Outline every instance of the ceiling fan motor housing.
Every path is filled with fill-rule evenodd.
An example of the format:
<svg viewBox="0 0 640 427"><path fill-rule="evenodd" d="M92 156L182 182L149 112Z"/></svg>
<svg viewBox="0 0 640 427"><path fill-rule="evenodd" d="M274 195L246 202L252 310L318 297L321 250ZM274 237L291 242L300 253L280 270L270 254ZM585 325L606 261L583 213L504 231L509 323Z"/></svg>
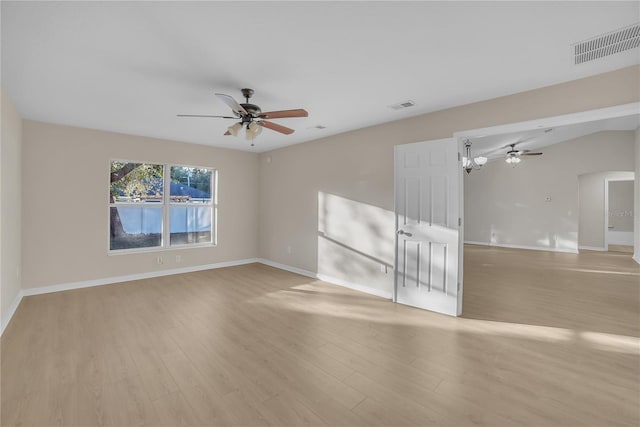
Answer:
<svg viewBox="0 0 640 427"><path fill-rule="evenodd" d="M240 105L251 115L254 117L261 113L261 108L258 106L254 104L246 103L241 103Z"/></svg>

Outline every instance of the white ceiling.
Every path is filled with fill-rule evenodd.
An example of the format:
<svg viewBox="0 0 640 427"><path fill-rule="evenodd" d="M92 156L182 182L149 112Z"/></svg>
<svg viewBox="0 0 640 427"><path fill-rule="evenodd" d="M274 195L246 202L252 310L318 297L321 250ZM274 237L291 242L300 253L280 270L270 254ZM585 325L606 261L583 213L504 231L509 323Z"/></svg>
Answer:
<svg viewBox="0 0 640 427"><path fill-rule="evenodd" d="M2 85L24 118L245 150L264 151L402 118L588 76L640 63L639 48L577 66L573 65L570 44L637 22L640 15L639 2L319 2L66 2L2 2ZM239 89L247 86L257 91L252 101L266 110L307 108L310 117L273 120L297 131L288 137L265 129L252 149L246 140L222 135L231 122L221 119L176 118L176 113L225 115L230 112L213 94L226 93L241 101ZM417 106L396 112L387 106L407 100L413 100ZM328 127L323 130L313 129L319 124Z"/></svg>

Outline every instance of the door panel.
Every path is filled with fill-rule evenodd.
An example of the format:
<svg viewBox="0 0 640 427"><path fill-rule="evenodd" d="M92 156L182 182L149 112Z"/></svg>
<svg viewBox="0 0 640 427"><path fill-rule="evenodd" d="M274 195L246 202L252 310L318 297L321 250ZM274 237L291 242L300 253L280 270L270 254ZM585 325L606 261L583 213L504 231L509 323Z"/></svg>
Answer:
<svg viewBox="0 0 640 427"><path fill-rule="evenodd" d="M459 225L459 215L461 211L461 169L456 141L447 139L397 146L395 151L396 229L397 233L396 254L395 301L405 304L452 315L459 315L461 311L461 300L458 285L460 277L461 235Z"/></svg>

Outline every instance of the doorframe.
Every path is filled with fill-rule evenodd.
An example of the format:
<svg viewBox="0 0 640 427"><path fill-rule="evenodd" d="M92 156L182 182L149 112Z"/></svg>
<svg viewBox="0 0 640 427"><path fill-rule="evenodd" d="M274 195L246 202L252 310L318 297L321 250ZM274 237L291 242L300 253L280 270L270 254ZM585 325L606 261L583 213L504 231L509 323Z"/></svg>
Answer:
<svg viewBox="0 0 640 427"><path fill-rule="evenodd" d="M453 137L456 142L457 140L458 148L462 146L464 140L471 138L476 138L485 136L528 131L589 122L606 119L635 115L640 115L640 102L633 102L625 104L573 113L547 117L481 128L472 129L454 132ZM464 233L464 226L465 222L464 213L464 205L462 202L460 215L462 219L461 233ZM461 196L464 201L464 180L461 181ZM640 248L636 248L634 244L634 254L640 253ZM463 290L462 275L461 276L461 291ZM461 257L460 268L463 268L463 262ZM633 259L640 264L640 260L635 258ZM640 231L634 229L634 235ZM460 301L459 307L462 307L462 301ZM464 244L462 244L461 252L464 248ZM637 175L634 179L640 179ZM462 292L460 292L460 298L462 298Z"/></svg>
<svg viewBox="0 0 640 427"><path fill-rule="evenodd" d="M604 184L605 188L604 189L604 245L605 251L609 251L608 229L609 221L609 199L608 201L609 193L609 182L623 182L628 181L635 182L636 177L634 173L634 179L624 178L604 178ZM635 226L634 222L634 229L633 233L636 234ZM634 192L634 200L636 196ZM634 251L636 249L634 246Z"/></svg>
<svg viewBox="0 0 640 427"><path fill-rule="evenodd" d="M547 117L480 128L470 129L454 132L452 136L458 147L458 152L463 153L462 148L465 140L470 138L519 132L583 123L600 120L640 114L640 102L635 102L573 113ZM464 231L465 227L464 208L464 180L460 179L460 212L461 224L459 228L461 244L459 250L459 277L460 289L458 293L458 317L462 314L462 301L464 286L463 276L464 266ZM397 301L397 281L395 269L397 265L397 235L396 235L394 263L394 285L393 302ZM634 248L634 253L638 253L640 248ZM395 231L397 231L397 217L395 218L396 224ZM394 190L396 186L394 170ZM395 209L395 193L394 195L394 213ZM395 149L394 151L394 166L395 164ZM462 176L462 168L460 167L460 173ZM634 229L634 233L640 232ZM636 260L639 264L640 260Z"/></svg>

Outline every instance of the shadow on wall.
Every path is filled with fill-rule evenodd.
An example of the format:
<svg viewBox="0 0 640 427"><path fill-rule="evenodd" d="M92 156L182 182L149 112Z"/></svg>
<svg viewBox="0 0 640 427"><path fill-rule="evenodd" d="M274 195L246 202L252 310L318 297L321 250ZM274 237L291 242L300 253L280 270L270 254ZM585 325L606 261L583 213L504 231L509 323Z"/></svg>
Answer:
<svg viewBox="0 0 640 427"><path fill-rule="evenodd" d="M395 234L394 221L394 212L337 195L318 191L318 273L323 275L391 293L393 286L393 267Z"/></svg>

